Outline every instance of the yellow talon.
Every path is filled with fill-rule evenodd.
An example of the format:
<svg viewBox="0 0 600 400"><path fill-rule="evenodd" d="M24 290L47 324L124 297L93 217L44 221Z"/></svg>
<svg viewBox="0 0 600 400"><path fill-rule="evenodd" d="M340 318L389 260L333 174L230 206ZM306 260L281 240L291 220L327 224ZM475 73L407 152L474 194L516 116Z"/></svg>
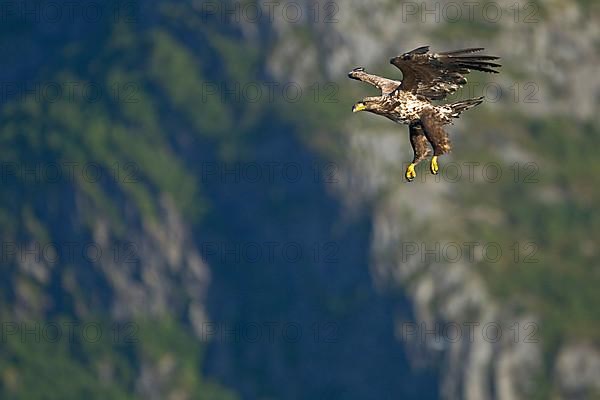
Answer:
<svg viewBox="0 0 600 400"><path fill-rule="evenodd" d="M411 163L408 167L406 171L405 178L406 176L407 181L411 182L412 181L416 178L415 164Z"/></svg>
<svg viewBox="0 0 600 400"><path fill-rule="evenodd" d="M437 160L438 156L433 156L431 160L430 167L431 172L433 175L437 175L438 174L439 168Z"/></svg>

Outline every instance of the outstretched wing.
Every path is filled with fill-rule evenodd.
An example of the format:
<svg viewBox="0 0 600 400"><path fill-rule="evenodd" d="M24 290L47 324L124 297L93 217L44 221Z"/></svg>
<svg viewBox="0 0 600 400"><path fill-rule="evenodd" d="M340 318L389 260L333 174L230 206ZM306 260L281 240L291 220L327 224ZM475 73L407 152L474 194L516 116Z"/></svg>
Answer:
<svg viewBox="0 0 600 400"><path fill-rule="evenodd" d="M439 100L456 91L468 81L464 76L472 70L494 73L499 73L494 69L502 65L490 62L500 57L472 54L485 50L481 48L473 48L441 53L429 53L429 46L424 46L394 58L389 61L403 72L403 79L399 90L406 90L418 95L424 96L432 100Z"/></svg>
<svg viewBox="0 0 600 400"><path fill-rule="evenodd" d="M365 82L370 84L376 87L382 91L382 95L387 95L391 93L395 90L400 86L401 82L389 79L366 73L363 67L359 67L352 70L348 75L349 78Z"/></svg>

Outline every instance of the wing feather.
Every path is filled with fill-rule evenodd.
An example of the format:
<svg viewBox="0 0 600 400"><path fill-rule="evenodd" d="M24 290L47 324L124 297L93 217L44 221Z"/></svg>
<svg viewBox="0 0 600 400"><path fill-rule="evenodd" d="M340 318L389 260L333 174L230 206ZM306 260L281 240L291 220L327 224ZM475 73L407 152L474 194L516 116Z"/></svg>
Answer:
<svg viewBox="0 0 600 400"><path fill-rule="evenodd" d="M433 100L440 100L455 92L463 85L467 83L465 76L473 70L490 73L499 73L494 69L502 66L492 61L500 58L495 56L473 54L485 50L481 48L471 48L439 53L429 53L429 46L423 46L391 59L391 63L400 69L403 74L402 85L397 89L406 90Z"/></svg>
<svg viewBox="0 0 600 400"><path fill-rule="evenodd" d="M401 82L385 78L365 72L364 68L360 67L353 69L348 75L349 78L357 80L368 83L376 87L381 90L382 95L387 95L391 93L398 88L401 84Z"/></svg>

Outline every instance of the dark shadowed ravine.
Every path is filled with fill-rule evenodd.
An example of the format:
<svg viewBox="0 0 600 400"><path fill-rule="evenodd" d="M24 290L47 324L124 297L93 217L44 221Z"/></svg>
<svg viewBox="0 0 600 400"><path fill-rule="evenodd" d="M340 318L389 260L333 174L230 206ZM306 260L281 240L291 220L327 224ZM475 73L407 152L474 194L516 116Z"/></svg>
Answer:
<svg viewBox="0 0 600 400"><path fill-rule="evenodd" d="M205 188L215 206L209 217L209 227L198 233L199 246L213 273L208 298L209 318L213 324L206 333L211 339L205 364L206 372L228 386L236 389L245 399L348 399L437 398L437 375L430 371L416 373L410 369L402 343L394 337L393 314L399 312L409 318L409 306L404 299L386 298L374 290L368 267L371 226L367 213L347 219L340 202L328 192L324 179L315 177L314 172L318 165L326 165L296 140L294 135L282 135L285 127L265 127L266 132L250 151L257 158L227 165L230 171L241 171L218 177L205 175ZM274 169L273 179L263 177L260 187L243 179L235 181L253 166L264 166L269 163L283 167ZM288 167L288 174L281 173L284 165Z"/></svg>

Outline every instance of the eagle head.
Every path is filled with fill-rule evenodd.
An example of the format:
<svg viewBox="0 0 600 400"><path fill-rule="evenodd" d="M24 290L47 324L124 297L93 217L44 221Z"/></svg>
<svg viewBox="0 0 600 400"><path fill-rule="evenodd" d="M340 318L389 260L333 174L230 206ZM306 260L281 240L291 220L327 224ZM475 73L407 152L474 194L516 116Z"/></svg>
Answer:
<svg viewBox="0 0 600 400"><path fill-rule="evenodd" d="M364 111L377 112L381 105L379 101L374 98L368 98L360 101L355 104L354 105L352 109L353 113Z"/></svg>
<svg viewBox="0 0 600 400"><path fill-rule="evenodd" d="M366 110L367 109L367 105L364 102L360 101L362 102L357 102L357 103L353 105L352 112L354 113Z"/></svg>

